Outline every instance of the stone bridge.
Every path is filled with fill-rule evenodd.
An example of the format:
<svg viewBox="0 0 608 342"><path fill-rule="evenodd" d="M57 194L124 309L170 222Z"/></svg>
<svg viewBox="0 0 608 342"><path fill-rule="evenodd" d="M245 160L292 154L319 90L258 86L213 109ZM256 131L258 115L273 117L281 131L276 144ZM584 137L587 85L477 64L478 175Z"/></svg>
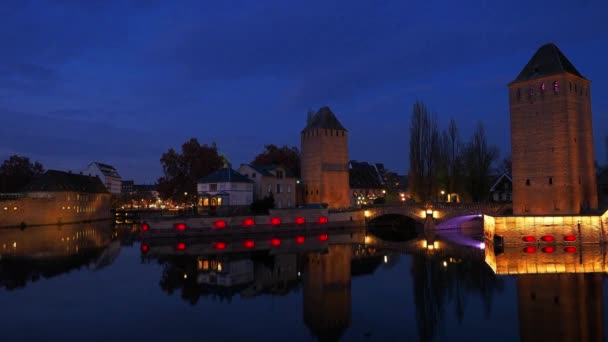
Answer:
<svg viewBox="0 0 608 342"><path fill-rule="evenodd" d="M503 215L512 210L512 204L508 203L409 203L407 204L394 204L376 205L363 209L365 218L369 222L384 215L399 215L408 217L420 223L428 223L427 218L432 218L433 223L440 223L455 217L471 215L487 214L490 215Z"/></svg>

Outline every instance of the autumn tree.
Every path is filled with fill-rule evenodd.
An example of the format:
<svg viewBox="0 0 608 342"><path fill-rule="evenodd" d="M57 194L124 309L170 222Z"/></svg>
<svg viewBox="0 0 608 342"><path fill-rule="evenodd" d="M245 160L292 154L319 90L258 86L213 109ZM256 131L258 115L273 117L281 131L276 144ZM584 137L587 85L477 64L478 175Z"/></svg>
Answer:
<svg viewBox="0 0 608 342"><path fill-rule="evenodd" d="M437 196L437 179L436 179L440 154L440 136L436 116L430 113L424 103L418 101L414 104L413 108L410 126L410 168L408 176L409 186L415 199L424 201L431 200Z"/></svg>
<svg viewBox="0 0 608 342"><path fill-rule="evenodd" d="M44 173L43 165L38 162L32 163L28 157L21 157L17 155L13 155L3 162L0 168L0 193L13 192L18 192L22 190L24 186L28 184L35 176Z"/></svg>
<svg viewBox="0 0 608 342"><path fill-rule="evenodd" d="M186 199L185 193L192 195L197 193L197 182L200 178L204 177L221 168L225 162L225 158L219 155L215 143L210 146L200 144L196 138L192 138L182 145L180 154L171 148L161 156L160 162L163 168L164 176L158 179L158 189L159 193L163 199L172 199L178 201L182 201Z"/></svg>
<svg viewBox="0 0 608 342"><path fill-rule="evenodd" d="M484 201L488 199L491 179L492 166L499 154L498 149L495 145L488 145L483 124L479 123L466 147L464 155L465 183L466 189L471 198L475 202L480 201Z"/></svg>
<svg viewBox="0 0 608 342"><path fill-rule="evenodd" d="M268 165L273 164L285 166L296 177L300 177L300 152L298 148L294 147L290 147L286 145L279 147L273 144L264 146L264 151L255 157L251 164L256 165Z"/></svg>

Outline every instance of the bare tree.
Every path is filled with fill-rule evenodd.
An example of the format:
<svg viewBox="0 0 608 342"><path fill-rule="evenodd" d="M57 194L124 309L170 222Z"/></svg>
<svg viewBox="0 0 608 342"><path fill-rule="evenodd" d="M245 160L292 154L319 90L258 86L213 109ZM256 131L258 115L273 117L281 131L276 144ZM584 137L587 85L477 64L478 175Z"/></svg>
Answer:
<svg viewBox="0 0 608 342"><path fill-rule="evenodd" d="M487 200L489 193L492 165L496 160L499 154L498 149L495 145L488 145L483 124L479 123L469 142L466 147L465 156L465 161L466 183L467 190L473 201L483 201Z"/></svg>
<svg viewBox="0 0 608 342"><path fill-rule="evenodd" d="M410 168L408 176L409 185L414 198L424 201L431 200L437 196L437 183L436 178L440 152L440 138L436 116L431 114L422 102L418 101L414 105L411 119L410 130Z"/></svg>

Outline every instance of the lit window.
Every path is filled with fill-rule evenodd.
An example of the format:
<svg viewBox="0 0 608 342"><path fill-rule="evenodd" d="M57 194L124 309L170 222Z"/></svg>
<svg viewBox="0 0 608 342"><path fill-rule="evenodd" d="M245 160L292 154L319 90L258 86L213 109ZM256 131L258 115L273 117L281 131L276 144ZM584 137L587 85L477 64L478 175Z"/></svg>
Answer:
<svg viewBox="0 0 608 342"><path fill-rule="evenodd" d="M542 93L543 91L543 94L546 89L546 86L544 82L543 82L540 87Z"/></svg>

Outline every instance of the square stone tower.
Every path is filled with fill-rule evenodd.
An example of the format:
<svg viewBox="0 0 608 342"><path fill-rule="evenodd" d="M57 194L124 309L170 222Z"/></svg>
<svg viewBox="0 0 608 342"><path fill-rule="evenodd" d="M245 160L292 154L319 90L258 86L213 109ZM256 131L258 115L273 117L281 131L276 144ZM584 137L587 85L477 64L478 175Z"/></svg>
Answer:
<svg viewBox="0 0 608 342"><path fill-rule="evenodd" d="M598 204L594 160L590 81L582 76L555 44L548 44L539 48L532 58L513 82L508 85L510 109L513 179L513 215L566 215L579 214L597 208Z"/></svg>
<svg viewBox="0 0 608 342"><path fill-rule="evenodd" d="M305 203L327 203L330 208L346 208L350 206L349 190L348 149L348 132L328 107L323 107L315 114L309 116L307 125L301 133L301 174L304 190L304 197Z"/></svg>

